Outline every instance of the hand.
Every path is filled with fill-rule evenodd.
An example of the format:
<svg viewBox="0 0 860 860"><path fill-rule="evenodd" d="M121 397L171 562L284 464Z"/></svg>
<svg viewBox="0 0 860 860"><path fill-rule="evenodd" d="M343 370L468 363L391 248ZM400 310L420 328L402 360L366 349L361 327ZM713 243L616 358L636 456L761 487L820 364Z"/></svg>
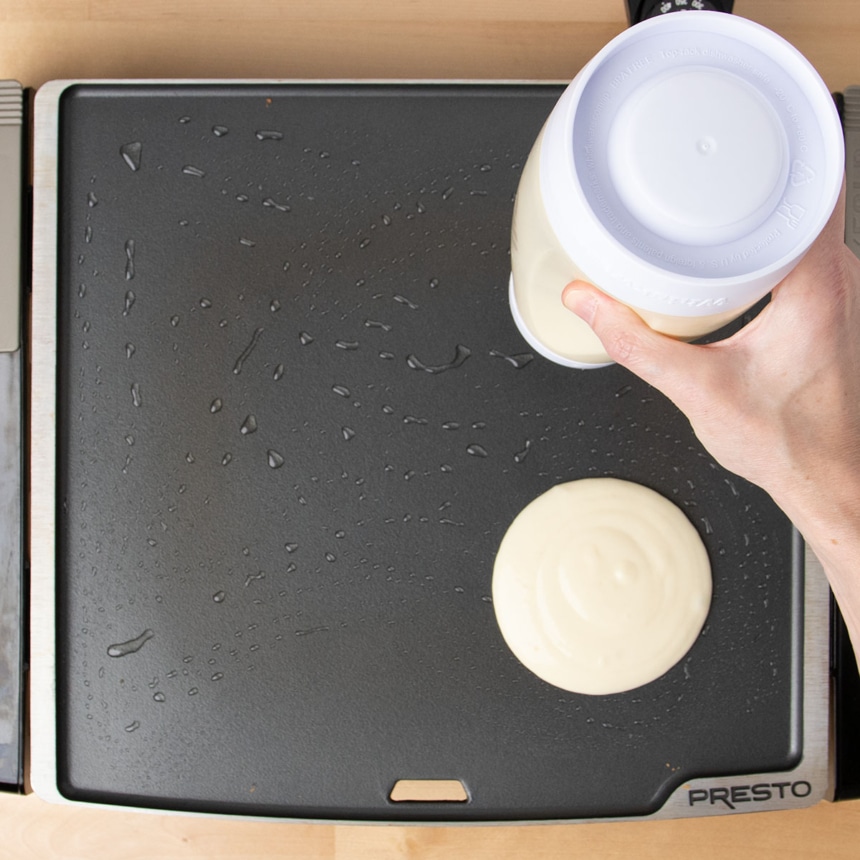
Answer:
<svg viewBox="0 0 860 860"><path fill-rule="evenodd" d="M773 291L772 300L752 322L728 339L708 345L690 345L652 331L633 311L583 282L576 281L564 288L563 303L592 326L611 358L663 392L687 415L700 441L723 466L766 489L797 526L823 562L857 648L860 644L860 263L844 244L844 190L828 225L799 264Z"/></svg>

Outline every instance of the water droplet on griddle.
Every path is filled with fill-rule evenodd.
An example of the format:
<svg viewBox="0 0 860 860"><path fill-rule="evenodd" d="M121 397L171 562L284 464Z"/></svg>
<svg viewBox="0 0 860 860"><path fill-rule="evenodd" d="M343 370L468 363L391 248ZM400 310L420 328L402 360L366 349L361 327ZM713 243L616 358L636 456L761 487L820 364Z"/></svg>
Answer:
<svg viewBox="0 0 860 860"><path fill-rule="evenodd" d="M534 355L530 353L524 353L513 355L508 355L498 350L492 349L489 354L494 357L498 357L502 358L517 369L521 369L534 360Z"/></svg>
<svg viewBox="0 0 860 860"><path fill-rule="evenodd" d="M224 675L222 672L216 672L212 674L211 679L214 683L223 679Z"/></svg>
<svg viewBox="0 0 860 860"><path fill-rule="evenodd" d="M90 191L87 196L87 201L88 207L93 208L99 203L98 199L94 192Z"/></svg>
<svg viewBox="0 0 860 860"><path fill-rule="evenodd" d="M136 348L134 344L129 342L125 346L127 360L128 359L132 358L136 351Z"/></svg>
<svg viewBox="0 0 860 860"><path fill-rule="evenodd" d="M162 692L158 691L152 696L153 700L159 703L162 703L166 701L166 695Z"/></svg>
<svg viewBox="0 0 860 860"><path fill-rule="evenodd" d="M350 397L350 390L345 386L340 385L336 385L332 387L332 391L342 397L346 398Z"/></svg>
<svg viewBox="0 0 860 860"><path fill-rule="evenodd" d="M282 455L272 448L267 451L267 461L270 468L277 469L283 466L285 461Z"/></svg>
<svg viewBox="0 0 860 860"><path fill-rule="evenodd" d="M454 186L450 186L442 192L442 199L447 200L453 194L454 190Z"/></svg>
<svg viewBox="0 0 860 860"><path fill-rule="evenodd" d="M300 343L304 346L308 345L314 341L314 337L305 331L301 331L299 334Z"/></svg>
<svg viewBox="0 0 860 860"><path fill-rule="evenodd" d="M202 178L205 177L205 171L199 168L192 165L185 165L182 169L182 173L191 176L198 178Z"/></svg>
<svg viewBox="0 0 860 860"><path fill-rule="evenodd" d="M287 204L276 202L272 197L267 197L262 201L262 205L267 208L271 208L281 212L291 212L291 207Z"/></svg>
<svg viewBox="0 0 860 860"><path fill-rule="evenodd" d="M257 431L258 425L256 418L253 414L249 414L240 427L240 433L243 435L248 435Z"/></svg>
<svg viewBox="0 0 860 860"><path fill-rule="evenodd" d="M136 720L124 727L124 730L129 733L136 731L141 725L139 721Z"/></svg>
<svg viewBox="0 0 860 860"><path fill-rule="evenodd" d="M257 328L253 334L250 342L237 359L232 372L237 375L241 373L244 363L254 350L258 343L264 328Z"/></svg>
<svg viewBox="0 0 860 860"><path fill-rule="evenodd" d="M142 403L139 384L140 383L134 382L131 387L132 402L134 407L140 407Z"/></svg>
<svg viewBox="0 0 860 860"><path fill-rule="evenodd" d="M522 463L525 459L529 453L532 445L532 441L527 439L523 449L514 454L514 461L517 463Z"/></svg>
<svg viewBox="0 0 860 860"><path fill-rule="evenodd" d="M216 125L212 127L212 134L217 137L222 137L227 135L229 130L226 126L220 125Z"/></svg>
<svg viewBox="0 0 860 860"><path fill-rule="evenodd" d="M466 449L467 453L475 457L484 458L488 457L488 453L484 447L478 444L470 444Z"/></svg>
<svg viewBox="0 0 860 860"><path fill-rule="evenodd" d="M401 294L397 294L393 296L394 301L395 301L406 306L412 310L418 310L418 305L410 300Z"/></svg>
<svg viewBox="0 0 860 860"><path fill-rule="evenodd" d="M88 244L92 242L93 232L91 225L86 225L85 230L84 238L86 243Z"/></svg>
<svg viewBox="0 0 860 860"><path fill-rule="evenodd" d="M124 161L131 170L135 172L139 169L141 164L142 146L140 142L137 141L124 144L120 147L120 154Z"/></svg>
<svg viewBox="0 0 860 860"><path fill-rule="evenodd" d="M359 343L355 341L338 340L335 344L336 347L347 351L353 351L359 349Z"/></svg>
<svg viewBox="0 0 860 860"><path fill-rule="evenodd" d="M204 297L199 300L199 306L203 309L208 309L212 307L212 301L208 298Z"/></svg>
<svg viewBox="0 0 860 860"><path fill-rule="evenodd" d="M125 244L126 263L125 272L125 279L131 281L135 275L135 264L134 260L135 254L135 243L133 239L128 239Z"/></svg>
<svg viewBox="0 0 860 860"><path fill-rule="evenodd" d="M227 466L231 462L233 458L231 453L227 451L223 456L221 460L221 466Z"/></svg>
<svg viewBox="0 0 860 860"><path fill-rule="evenodd" d="M363 237L359 242L359 248L362 249L368 247L372 240L368 237Z"/></svg>
<svg viewBox="0 0 860 860"><path fill-rule="evenodd" d="M451 362L441 365L429 365L420 360L413 353L407 356L407 363L411 368L424 371L432 374L436 374L448 371L460 367L472 353L465 345L457 344L455 351L455 357Z"/></svg>
<svg viewBox="0 0 860 860"><path fill-rule="evenodd" d="M273 299L270 304L270 311L274 313L281 309L281 302L277 299Z"/></svg>
<svg viewBox="0 0 860 860"><path fill-rule="evenodd" d="M356 434L355 430L349 427L345 426L342 429L342 435L345 441L349 441L353 439Z"/></svg>
<svg viewBox="0 0 860 860"><path fill-rule="evenodd" d="M258 140L263 141L269 140L276 141L282 140L284 136L281 132L273 130L257 130L255 136Z"/></svg>
<svg viewBox="0 0 860 860"><path fill-rule="evenodd" d="M275 369L273 375L273 379L276 381L280 380L284 375L285 369L283 364L278 364Z"/></svg>
<svg viewBox="0 0 860 860"><path fill-rule="evenodd" d="M219 398L215 398L211 403L209 409L210 413L215 413L220 412L223 407L223 401Z"/></svg>
<svg viewBox="0 0 860 860"><path fill-rule="evenodd" d="M127 656L140 650L146 642L153 638L155 634L152 630L147 629L136 638L124 642L115 644L108 647L107 652L108 656L116 658Z"/></svg>

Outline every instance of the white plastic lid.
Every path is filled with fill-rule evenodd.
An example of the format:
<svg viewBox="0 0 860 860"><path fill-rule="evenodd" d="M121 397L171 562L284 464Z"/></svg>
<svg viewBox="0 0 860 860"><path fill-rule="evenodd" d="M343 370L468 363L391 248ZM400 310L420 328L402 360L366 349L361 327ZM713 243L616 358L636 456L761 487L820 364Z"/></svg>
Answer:
<svg viewBox="0 0 860 860"><path fill-rule="evenodd" d="M624 31L587 64L561 97L547 124L541 155L541 188L549 219L567 253L591 281L626 303L645 310L676 316L705 316L747 306L773 288L801 258L831 215L841 186L844 159L841 127L830 93L810 63L785 40L758 24L732 14L700 11L659 16Z"/></svg>

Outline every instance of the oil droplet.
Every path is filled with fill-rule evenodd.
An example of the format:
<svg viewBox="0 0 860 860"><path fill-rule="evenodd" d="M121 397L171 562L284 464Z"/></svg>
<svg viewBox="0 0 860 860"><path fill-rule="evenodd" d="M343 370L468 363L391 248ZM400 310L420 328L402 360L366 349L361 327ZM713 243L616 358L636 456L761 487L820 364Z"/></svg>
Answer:
<svg viewBox="0 0 860 860"><path fill-rule="evenodd" d="M332 391L338 395L345 398L350 398L350 390L345 386L340 385L336 385L332 387Z"/></svg>
<svg viewBox="0 0 860 860"><path fill-rule="evenodd" d="M257 328L253 334L250 342L237 359L232 371L236 375L241 373L244 363L254 350L259 342L259 339L263 331L263 328Z"/></svg>
<svg viewBox="0 0 860 860"><path fill-rule="evenodd" d="M107 652L108 656L116 658L127 656L140 650L146 642L153 638L155 634L150 629L146 629L140 636L122 643L114 644L108 647Z"/></svg>
<svg viewBox="0 0 860 860"><path fill-rule="evenodd" d="M524 353L512 355L508 355L498 350L492 349L489 354L494 357L498 357L502 358L517 369L521 369L534 360L534 355L530 353Z"/></svg>
<svg viewBox="0 0 860 860"><path fill-rule="evenodd" d="M356 433L352 428L345 426L342 429L342 435L345 441L350 441L355 437Z"/></svg>
<svg viewBox="0 0 860 860"><path fill-rule="evenodd" d="M140 722L136 720L124 727L124 730L129 733L136 731L140 726Z"/></svg>
<svg viewBox="0 0 860 860"><path fill-rule="evenodd" d="M283 456L274 449L269 449L267 452L267 461L270 468L275 469L281 468L285 463Z"/></svg>
<svg viewBox="0 0 860 860"><path fill-rule="evenodd" d="M226 126L220 125L214 125L211 130L213 135L217 137L222 137L227 135L229 130Z"/></svg>
<svg viewBox="0 0 860 860"><path fill-rule="evenodd" d="M419 359L413 354L407 356L407 363L411 368L424 371L432 374L436 374L448 371L460 367L471 354L471 350L459 343L456 347L454 359L449 363L442 365L427 365Z"/></svg>
<svg viewBox="0 0 860 860"><path fill-rule="evenodd" d="M139 383L134 382L131 387L131 391L133 406L139 408L142 403L139 385Z"/></svg>
<svg viewBox="0 0 860 860"><path fill-rule="evenodd" d="M166 697L163 692L157 691L153 696L153 700L159 703L162 703L166 701Z"/></svg>
<svg viewBox="0 0 860 860"><path fill-rule="evenodd" d="M488 457L488 453L484 447L478 444L470 444L466 449L467 453L475 457L484 458Z"/></svg>
<svg viewBox="0 0 860 860"><path fill-rule="evenodd" d="M281 212L291 212L291 207L287 204L276 202L273 198L267 197L262 201L262 205L267 208L271 208Z"/></svg>
<svg viewBox="0 0 860 860"><path fill-rule="evenodd" d="M275 369L273 375L273 379L276 381L280 380L284 375L285 369L283 364L278 364Z"/></svg>
<svg viewBox="0 0 860 860"><path fill-rule="evenodd" d="M308 345L314 341L314 338L309 333L305 331L301 331L299 334L300 343L304 346Z"/></svg>
<svg viewBox="0 0 860 860"><path fill-rule="evenodd" d="M253 414L249 414L244 421L240 428L240 433L243 435L248 435L257 431L258 425L256 418Z"/></svg>
<svg viewBox="0 0 860 860"><path fill-rule="evenodd" d="M125 293L123 316L128 316L134 304L136 299L136 294L130 290Z"/></svg>
<svg viewBox="0 0 860 860"><path fill-rule="evenodd" d="M281 132L273 130L258 130L255 134L256 138L261 141L269 140L278 141L282 140L284 136Z"/></svg>
<svg viewBox="0 0 860 860"><path fill-rule="evenodd" d="M223 401L219 398L215 398L211 403L209 409L210 413L216 413L220 412L223 407Z"/></svg>
<svg viewBox="0 0 860 860"><path fill-rule="evenodd" d="M139 169L141 164L142 146L140 142L137 141L124 144L120 148L120 154L124 161L131 170L135 172Z"/></svg>
<svg viewBox="0 0 860 860"><path fill-rule="evenodd" d="M186 175L192 176L198 178L203 178L206 172L199 168L192 165L185 165L182 169L182 173Z"/></svg>

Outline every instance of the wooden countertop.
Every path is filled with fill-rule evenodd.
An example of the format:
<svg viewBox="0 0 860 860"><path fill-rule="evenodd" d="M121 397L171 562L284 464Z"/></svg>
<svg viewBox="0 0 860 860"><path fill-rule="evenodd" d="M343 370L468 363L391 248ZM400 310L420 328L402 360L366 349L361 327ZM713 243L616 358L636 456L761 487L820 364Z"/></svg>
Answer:
<svg viewBox="0 0 860 860"><path fill-rule="evenodd" d="M247 0L243 4L219 0L7 0L0 5L0 78L14 78L33 88L55 78L329 78L570 79L592 54L627 25L622 0L348 0ZM822 803L809 809L679 821L513 827L356 827L227 820L54 806L35 796L0 795L0 858L254 858L285 857L323 860L468 857L473 860L536 857L660 858L686 856L698 858L856 858L860 842L860 802ZM792 42L813 62L832 91L860 82L860 4L847 0L736 0L735 12L771 27Z"/></svg>

